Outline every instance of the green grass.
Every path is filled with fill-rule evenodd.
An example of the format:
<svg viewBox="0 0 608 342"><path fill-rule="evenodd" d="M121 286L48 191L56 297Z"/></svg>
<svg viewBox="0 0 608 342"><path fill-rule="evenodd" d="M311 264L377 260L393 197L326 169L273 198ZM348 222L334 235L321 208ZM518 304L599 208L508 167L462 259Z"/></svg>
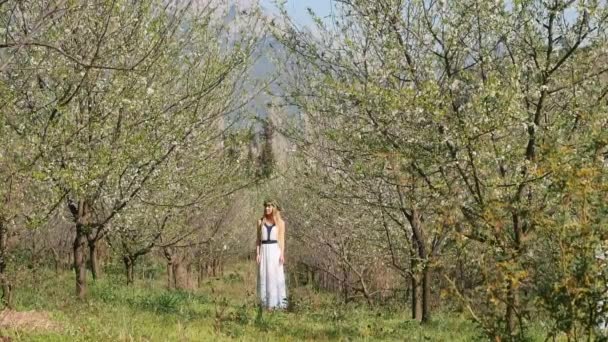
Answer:
<svg viewBox="0 0 608 342"><path fill-rule="evenodd" d="M410 341L463 341L480 340L481 333L472 323L455 314L435 313L432 322L423 327L408 317L410 311L405 308L394 310L370 308L363 305L338 305L331 295L317 292L309 288L291 289L292 305L288 312L260 312L255 304L255 281L251 265L241 265L237 269L230 271L221 279L208 279L200 289L189 291L169 291L164 288L163 278L153 281L140 281L130 287L125 286L123 276L119 274L106 274L96 282L89 281L89 293L86 301L78 301L73 296L73 274L66 272L59 275L49 272L40 273L38 282L22 280L15 293L15 306L18 311L32 310L49 312L53 320L64 328L57 331L21 329L0 329L0 335L10 336L16 341L219 341L234 340L249 341L268 340L281 341L322 340L365 341L381 340Z"/></svg>

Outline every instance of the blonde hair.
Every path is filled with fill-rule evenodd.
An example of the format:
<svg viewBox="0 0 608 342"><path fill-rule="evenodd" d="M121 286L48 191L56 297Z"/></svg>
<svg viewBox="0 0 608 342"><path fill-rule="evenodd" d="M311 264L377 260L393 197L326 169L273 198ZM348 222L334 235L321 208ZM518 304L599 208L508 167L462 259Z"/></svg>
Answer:
<svg viewBox="0 0 608 342"><path fill-rule="evenodd" d="M272 205L273 209L272 212L272 216L275 224L278 228L278 240L281 251L284 253L285 249L285 229L284 222L281 216L281 209L279 205L275 202L267 199L264 203L264 209L262 217L258 222L257 233L257 240L256 242L259 247L261 242L261 238L262 234L261 229L262 223L265 217L266 212L265 211L267 205Z"/></svg>
<svg viewBox="0 0 608 342"><path fill-rule="evenodd" d="M272 215L275 225L276 224L283 221L281 215L280 210L281 212L280 206L274 201L270 200L266 200L263 205L264 207L263 211L262 220L266 215L265 210L266 206L271 205L272 205L273 208Z"/></svg>

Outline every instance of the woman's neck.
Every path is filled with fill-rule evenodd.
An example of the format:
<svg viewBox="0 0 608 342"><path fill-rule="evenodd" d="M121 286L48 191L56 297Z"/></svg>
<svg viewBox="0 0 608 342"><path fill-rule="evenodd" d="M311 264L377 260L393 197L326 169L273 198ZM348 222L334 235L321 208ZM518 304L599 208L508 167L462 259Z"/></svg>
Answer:
<svg viewBox="0 0 608 342"><path fill-rule="evenodd" d="M265 221L270 223L274 223L274 219L273 215L265 215L264 218Z"/></svg>

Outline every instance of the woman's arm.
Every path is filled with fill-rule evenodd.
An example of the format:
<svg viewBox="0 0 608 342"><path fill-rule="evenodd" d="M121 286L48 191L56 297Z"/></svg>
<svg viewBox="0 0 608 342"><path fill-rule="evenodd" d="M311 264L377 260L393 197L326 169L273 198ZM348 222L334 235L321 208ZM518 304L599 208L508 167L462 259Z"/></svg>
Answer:
<svg viewBox="0 0 608 342"><path fill-rule="evenodd" d="M256 259L258 263L259 261L260 254L261 236L261 220L258 220L258 221L256 225Z"/></svg>
<svg viewBox="0 0 608 342"><path fill-rule="evenodd" d="M281 250L281 253L284 257L285 251L285 221L281 220L279 223L279 246Z"/></svg>

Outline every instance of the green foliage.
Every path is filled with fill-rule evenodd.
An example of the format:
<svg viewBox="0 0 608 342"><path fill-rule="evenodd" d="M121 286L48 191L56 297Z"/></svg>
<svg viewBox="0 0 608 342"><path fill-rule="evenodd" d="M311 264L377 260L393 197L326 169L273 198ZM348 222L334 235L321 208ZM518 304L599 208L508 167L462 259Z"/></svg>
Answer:
<svg viewBox="0 0 608 342"><path fill-rule="evenodd" d="M330 23L317 22L319 29L314 35L291 27L275 29L275 34L289 50L284 60L289 85L287 103L297 105L305 117L302 129L294 129L308 188L319 196L312 201L331 200L331 214L319 214L315 222L330 222L321 231L331 230L341 218L351 230L345 236L324 240L323 262L335 247L360 235L369 241L356 253L391 261L396 269L416 282L425 271L440 270L444 282L436 286L458 301L489 338L497 340L525 340L531 336L530 326L536 317L548 318L548 339L562 332L575 339L595 337L604 309L600 304L608 295L605 263L597 257L606 252L606 176L607 70L602 66L606 62L608 10L607 3L550 1L494 2L488 1L430 2L419 1L371 2L341 0ZM367 213L383 224L384 240L374 240L358 213ZM322 211L326 205L310 206L305 195L294 211ZM314 231L303 217L304 236ZM315 257L304 255L306 263Z"/></svg>
<svg viewBox="0 0 608 342"><path fill-rule="evenodd" d="M51 312L51 318L63 328L57 331L18 329L5 329L1 332L18 340L71 340L75 341L128 339L157 341L198 340L231 340L236 338L243 341L270 340L329 340L338 339L399 340L406 336L413 341L469 341L480 332L464 319L454 315L440 314L432 324L424 328L414 321L407 319L405 313L381 308L371 309L359 305L339 306L332 295L321 293L305 293L316 298L301 298L300 302L321 302L321 307L299 308L297 312L261 312L255 302L246 297L247 290L254 284L214 280L212 291L210 285L192 292L166 291L159 282L146 283L144 287L120 285L121 274L110 274L90 287L91 294L85 303L74 300L64 289L70 283L70 274L63 273L54 278L52 272L45 272L44 280L35 287L24 284L18 287L16 295L19 311L37 310ZM231 298L225 296L229 293L239 293ZM290 289L297 294L300 289Z"/></svg>
<svg viewBox="0 0 608 342"><path fill-rule="evenodd" d="M235 272L227 274L223 277L223 281L226 283L242 283L244 280L241 274Z"/></svg>
<svg viewBox="0 0 608 342"><path fill-rule="evenodd" d="M155 312L166 313L175 313L185 306L184 304L191 299L188 295L182 292L169 292L158 295L151 297L147 296L135 299L132 303L139 306L143 309L148 310Z"/></svg>
<svg viewBox="0 0 608 342"><path fill-rule="evenodd" d="M7 90L0 95L0 142L10 153L0 155L0 219L9 221L13 227L41 228L58 210L67 210L78 238L99 239L105 235L112 240L112 246L134 259L149 252L162 239L165 244L184 239L195 231L203 235L203 229L193 229L193 219L176 210L205 202L220 202L236 189L250 182L237 158L222 146L222 138L240 118L240 110L248 100L247 89L255 88L244 75L249 68L261 25L255 12L239 12L233 23L224 23L222 10L213 6L166 6L165 1L147 0L134 2L122 0L83 4L76 1L47 0L43 1L5 1L0 4L1 39L0 89ZM77 245L77 256L87 247ZM193 217L203 210L191 211ZM18 7L20 12L5 9ZM47 15L53 20L39 19ZM85 266L76 263L77 270Z"/></svg>

